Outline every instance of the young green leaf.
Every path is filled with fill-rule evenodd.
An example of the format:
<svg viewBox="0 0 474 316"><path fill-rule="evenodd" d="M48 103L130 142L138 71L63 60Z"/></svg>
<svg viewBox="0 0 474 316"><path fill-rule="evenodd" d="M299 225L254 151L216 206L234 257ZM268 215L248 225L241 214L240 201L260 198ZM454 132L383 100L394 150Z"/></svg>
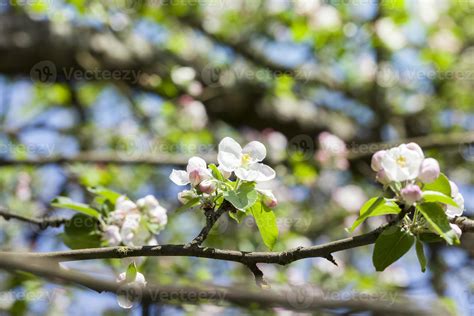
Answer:
<svg viewBox="0 0 474 316"><path fill-rule="evenodd" d="M247 212L239 211L239 210L236 212L228 212L229 216L233 219L238 223L240 224L242 219L249 214Z"/></svg>
<svg viewBox="0 0 474 316"><path fill-rule="evenodd" d="M255 189L255 184L249 183L243 183L237 190L233 191L228 191L224 192L224 199L231 203L234 207L240 210L244 211L254 205L257 200L258 195Z"/></svg>
<svg viewBox="0 0 474 316"><path fill-rule="evenodd" d="M101 246L101 236L98 230L98 223L97 219L87 215L81 213L77 213L70 219L65 223L64 229L64 233L59 235L62 239L65 245L72 249L97 248Z"/></svg>
<svg viewBox="0 0 474 316"><path fill-rule="evenodd" d="M185 204L176 209L175 212L178 212L186 210L191 208L199 204L200 200L199 196L190 200Z"/></svg>
<svg viewBox="0 0 474 316"><path fill-rule="evenodd" d="M444 194L448 196L451 196L451 186L450 186L448 178L442 173L440 173L439 177L433 182L428 184L424 184L423 191L436 191Z"/></svg>
<svg viewBox="0 0 474 316"><path fill-rule="evenodd" d="M69 198L60 196L52 200L51 204L53 207L70 209L93 217L98 218L100 217L100 212L92 208L88 205L86 204L75 202Z"/></svg>
<svg viewBox="0 0 474 316"><path fill-rule="evenodd" d="M398 214L401 210L397 204L393 201L389 201L382 197L374 197L365 203L360 210L360 214L358 218L354 223L350 229L351 233L364 221L369 217L385 215L390 214Z"/></svg>
<svg viewBox="0 0 474 316"><path fill-rule="evenodd" d="M127 282L131 282L135 281L137 274L137 268L135 264L135 262L131 262L133 263L130 263L127 269L126 274L126 280Z"/></svg>
<svg viewBox="0 0 474 316"><path fill-rule="evenodd" d="M98 186L94 187L88 187L87 190L92 193L103 197L111 202L115 205L116 201L121 195L121 194L106 188Z"/></svg>
<svg viewBox="0 0 474 316"><path fill-rule="evenodd" d="M259 201L252 206L249 210L255 219L256 223L262 238L266 246L271 250L276 242L278 235L278 229L275 216L272 210L267 207Z"/></svg>
<svg viewBox="0 0 474 316"><path fill-rule="evenodd" d="M373 255L373 264L377 271L382 271L409 251L415 240L414 236L397 226L393 226L384 230L377 239L375 245Z"/></svg>
<svg viewBox="0 0 474 316"><path fill-rule="evenodd" d="M440 192L436 191L423 191L422 196L424 201L427 202L437 202L450 205L457 207L459 207L457 203L450 197Z"/></svg>
<svg viewBox="0 0 474 316"><path fill-rule="evenodd" d="M225 181L225 180L221 172L220 172L215 164L209 164L209 168L211 169L212 173L212 174L217 180L221 181Z"/></svg>
<svg viewBox="0 0 474 316"><path fill-rule="evenodd" d="M416 241L416 251L419 262L420 263L421 271L424 272L426 271L426 258L424 252L423 244L418 238Z"/></svg>
<svg viewBox="0 0 474 316"><path fill-rule="evenodd" d="M423 203L417 206L418 209L435 232L444 239L445 239L448 244L452 245L457 239L456 235L451 228L446 214L442 207L437 203Z"/></svg>

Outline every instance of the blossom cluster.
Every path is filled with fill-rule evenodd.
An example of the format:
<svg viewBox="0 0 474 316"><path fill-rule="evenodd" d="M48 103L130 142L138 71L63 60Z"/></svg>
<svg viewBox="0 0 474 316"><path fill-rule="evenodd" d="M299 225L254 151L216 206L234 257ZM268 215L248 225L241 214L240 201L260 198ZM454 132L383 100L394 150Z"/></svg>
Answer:
<svg viewBox="0 0 474 316"><path fill-rule="evenodd" d="M404 204L409 206L419 203L423 200L423 189L429 184L434 183L441 175L439 163L435 158L426 158L423 151L419 145L413 142L406 144L402 144L396 147L386 150L380 150L373 155L371 163L371 168L377 173L376 179L386 187L391 189ZM443 205L448 218L453 218L462 215L464 208L464 199L455 183L449 180L451 197L457 205L447 204ZM451 224L454 231L461 234L458 226Z"/></svg>
<svg viewBox="0 0 474 316"><path fill-rule="evenodd" d="M229 137L225 137L218 145L218 166L213 170L210 165L208 166L205 160L199 157L194 157L190 158L185 170L173 170L170 176L170 180L176 184L182 186L190 184L192 189L182 191L178 194L178 198L181 203L186 204L193 200L202 197L206 198L212 195L216 196L224 191L229 190L229 185L234 189L238 189L239 184L246 182L253 183L257 183L268 181L275 178L275 171L270 167L262 162L266 156L266 149L264 145L257 141L250 142L242 148L235 140ZM269 207L274 207L278 204L276 198L270 190L256 189L263 196L263 202ZM235 175L237 182L230 182L230 178ZM231 185L236 183L236 187Z"/></svg>
<svg viewBox="0 0 474 316"><path fill-rule="evenodd" d="M154 235L159 233L164 228L167 223L167 211L158 201L153 195L148 195L143 198L139 199L136 203L130 200L125 196L120 196L116 201L114 211L110 212L105 220L105 224L103 228L103 239L111 246L123 245L130 246L147 244L151 245L156 243Z"/></svg>

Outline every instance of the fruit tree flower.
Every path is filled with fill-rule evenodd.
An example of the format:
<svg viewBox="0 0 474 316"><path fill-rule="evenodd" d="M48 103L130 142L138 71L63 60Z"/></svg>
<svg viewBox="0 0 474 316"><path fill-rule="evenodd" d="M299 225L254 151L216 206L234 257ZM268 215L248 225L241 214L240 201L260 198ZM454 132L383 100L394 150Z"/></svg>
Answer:
<svg viewBox="0 0 474 316"><path fill-rule="evenodd" d="M136 272L136 275L134 280L127 280L127 276L126 272L123 272L117 277L116 282L120 284L128 286L132 288L143 288L145 287L147 283L145 278L143 274L139 272ZM133 307L133 302L126 296L128 295L119 295L117 299L119 306L125 309L129 309Z"/></svg>
<svg viewBox="0 0 474 316"><path fill-rule="evenodd" d="M235 140L229 137L225 137L219 144L218 149L218 158L219 166L225 171L230 172L234 172L239 179L247 181L254 181L258 182L272 180L275 176L275 171L270 167L260 162L266 157L266 150L264 145L257 141L252 141L242 148Z"/></svg>
<svg viewBox="0 0 474 316"><path fill-rule="evenodd" d="M164 207L160 205L158 201L153 195L148 195L138 200L137 204L147 217L151 223L155 224L159 224L161 226L165 226L167 223L167 211Z"/></svg>
<svg viewBox="0 0 474 316"><path fill-rule="evenodd" d="M419 186L415 184L410 184L401 190L401 195L403 199L407 205L412 205L416 202L422 199L422 192Z"/></svg>
<svg viewBox="0 0 474 316"><path fill-rule="evenodd" d="M272 208L276 207L278 204L278 202L275 196L271 190L259 189L258 188L258 192L259 192L262 194L263 198L263 202L267 207Z"/></svg>
<svg viewBox="0 0 474 316"><path fill-rule="evenodd" d="M385 172L388 179L399 182L403 181L416 179L419 174L421 165L424 158L421 148L418 150L419 146L413 143L408 144L401 144L400 146L392 148L386 151L380 162L380 166Z"/></svg>
<svg viewBox="0 0 474 316"><path fill-rule="evenodd" d="M418 177L421 182L426 183L431 183L433 182L439 177L440 173L440 168L439 164L437 160L432 158L427 158L425 159L424 159L421 165L420 173Z"/></svg>
<svg viewBox="0 0 474 316"><path fill-rule="evenodd" d="M449 218L453 218L457 216L461 216L463 214L464 208L464 199L455 183L451 181L449 181L451 188L451 196L458 205L459 207L454 206L450 205L447 205L446 214L447 214Z"/></svg>
<svg viewBox="0 0 474 316"><path fill-rule="evenodd" d="M190 190L184 190L178 193L178 200L183 204L185 204L189 202L197 197L197 195L194 191Z"/></svg>
<svg viewBox="0 0 474 316"><path fill-rule="evenodd" d="M198 157L193 157L188 160L186 170L175 170L174 168L169 178L173 182L178 185L186 185L190 183L194 187L200 184L204 180L211 178L212 176L210 172L207 168L206 162L202 158Z"/></svg>

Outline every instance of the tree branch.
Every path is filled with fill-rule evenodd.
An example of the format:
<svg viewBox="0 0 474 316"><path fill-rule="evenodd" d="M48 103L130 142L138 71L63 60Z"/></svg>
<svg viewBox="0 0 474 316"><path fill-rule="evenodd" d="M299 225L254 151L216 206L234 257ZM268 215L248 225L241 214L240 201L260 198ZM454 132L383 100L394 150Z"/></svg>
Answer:
<svg viewBox="0 0 474 316"><path fill-rule="evenodd" d="M31 218L11 213L4 207L0 206L0 217L2 217L6 220L15 219L21 221L39 226L39 228L43 230L49 227L58 227L66 223L68 219L51 217L45 218Z"/></svg>
<svg viewBox="0 0 474 316"><path fill-rule="evenodd" d="M217 221L225 212L235 210L231 204L225 200L215 212L212 208L204 210L206 218L206 225L201 231L193 240L188 246L200 246L207 238L209 233L214 225Z"/></svg>
<svg viewBox="0 0 474 316"><path fill-rule="evenodd" d="M266 309L278 307L290 310L305 311L344 308L353 311L372 311L378 313L396 313L402 315L446 315L446 310L434 302L423 306L411 301L407 298L398 299L389 301L380 296L367 297L363 296L346 299L340 299L328 298L304 288L286 288L280 291L258 291L243 288L210 286L206 287L182 287L178 286L149 284L143 288L139 288L93 277L75 271L59 269L47 261L27 261L11 256L0 256L0 269L13 272L18 271L28 272L42 277L56 283L81 285L99 292L109 292L128 297L132 294L135 299L135 303L146 302L176 304L176 302L188 304L197 304L208 302L219 305L226 302L245 308L251 305L261 309Z"/></svg>
<svg viewBox="0 0 474 316"><path fill-rule="evenodd" d="M332 253L367 245L374 243L381 232L394 222L382 226L368 233L363 234L309 247L301 247L286 251L280 252L248 252L236 250L227 250L215 248L203 247L191 247L181 244L172 244L152 246L118 247L110 247L39 253L7 252L0 252L0 256L7 255L12 255L22 258L51 259L57 261L74 261L98 259L124 258L131 257L178 256L195 257L229 261L242 263L247 266L259 263L286 265L295 261L307 258L328 258ZM454 223L460 223L464 233L474 231L474 221L465 217L454 218Z"/></svg>

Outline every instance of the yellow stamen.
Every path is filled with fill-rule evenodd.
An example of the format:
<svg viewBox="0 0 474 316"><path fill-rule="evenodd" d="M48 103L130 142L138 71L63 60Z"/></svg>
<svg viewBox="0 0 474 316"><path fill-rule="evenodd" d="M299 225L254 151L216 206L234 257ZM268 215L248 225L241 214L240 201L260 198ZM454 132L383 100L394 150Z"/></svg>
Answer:
<svg viewBox="0 0 474 316"><path fill-rule="evenodd" d="M251 159L250 155L248 154L243 154L241 159L242 165L246 166L250 163Z"/></svg>
<svg viewBox="0 0 474 316"><path fill-rule="evenodd" d="M398 156L396 160L396 163L401 167L405 167L407 163L407 161L405 157L403 156Z"/></svg>

